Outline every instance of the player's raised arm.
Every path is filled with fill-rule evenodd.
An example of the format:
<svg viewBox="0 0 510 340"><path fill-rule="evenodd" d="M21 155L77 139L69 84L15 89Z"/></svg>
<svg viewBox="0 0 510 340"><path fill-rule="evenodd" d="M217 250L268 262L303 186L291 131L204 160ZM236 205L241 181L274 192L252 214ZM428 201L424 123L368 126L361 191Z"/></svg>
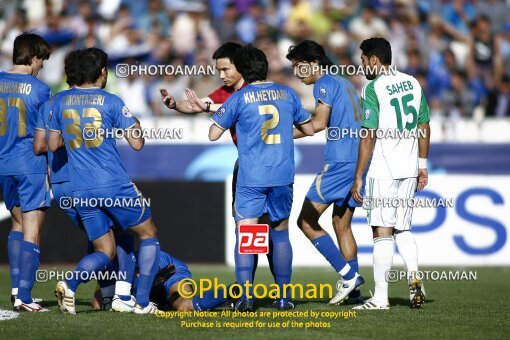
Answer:
<svg viewBox="0 0 510 340"><path fill-rule="evenodd" d="M145 140L143 136L143 134L141 130L142 129L139 120L135 117L133 117L136 122L135 123L135 124L128 128L125 137L128 143L134 150L139 151L143 148Z"/></svg>
<svg viewBox="0 0 510 340"><path fill-rule="evenodd" d="M161 97L163 102L169 109L173 109L181 113L188 114L204 112L208 112L206 107L212 105L212 101L207 97L202 99L198 99L195 101L188 100L176 101L174 97L169 94L167 90L162 88L160 89ZM188 97L188 91L193 91L186 88L186 94ZM222 105L217 104L218 107ZM192 93L196 96L194 92Z"/></svg>
<svg viewBox="0 0 510 340"><path fill-rule="evenodd" d="M213 123L210 127L209 132L209 137L210 141L215 141L219 139L223 134L227 130L234 125L238 117L237 102L237 97L235 93L229 98L221 108L212 115L210 119Z"/></svg>

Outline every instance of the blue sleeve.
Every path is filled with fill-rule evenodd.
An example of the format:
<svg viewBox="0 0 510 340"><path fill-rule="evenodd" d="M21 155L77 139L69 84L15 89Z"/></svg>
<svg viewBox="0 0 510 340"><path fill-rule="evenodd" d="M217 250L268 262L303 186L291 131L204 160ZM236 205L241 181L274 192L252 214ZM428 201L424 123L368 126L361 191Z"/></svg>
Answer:
<svg viewBox="0 0 510 340"><path fill-rule="evenodd" d="M298 124L303 124L307 122L311 119L311 115L303 106L298 95L292 90L290 90L291 94L293 98L295 110L294 113L294 123L300 125Z"/></svg>
<svg viewBox="0 0 510 340"><path fill-rule="evenodd" d="M334 86L332 86L332 80L324 76L324 77L317 82L314 87L313 92L314 97L316 101L316 105L322 103L330 107L333 107L334 95L333 90Z"/></svg>
<svg viewBox="0 0 510 340"><path fill-rule="evenodd" d="M52 114L49 115L48 119L48 123L49 129L54 131L61 132L62 128L61 127L61 122L62 118L61 116L62 112L59 104L58 106L56 102L55 104L52 108Z"/></svg>
<svg viewBox="0 0 510 340"><path fill-rule="evenodd" d="M111 107L111 111L113 115L113 120L114 128L122 129L126 129L132 127L136 122L135 118L132 115L127 107L124 103L120 98L116 96L112 96Z"/></svg>
<svg viewBox="0 0 510 340"><path fill-rule="evenodd" d="M41 104L43 104L49 100L51 96L51 92L49 87L45 84L41 82L41 86L39 87L38 96L38 104L39 102L38 109L43 105Z"/></svg>
<svg viewBox="0 0 510 340"><path fill-rule="evenodd" d="M49 105L48 101L47 103L42 104L38 111L38 114L35 128L41 130L46 130L46 125L44 121L45 112L47 108Z"/></svg>
<svg viewBox="0 0 510 340"><path fill-rule="evenodd" d="M230 96L228 100L212 115L210 119L214 122L214 124L222 129L226 130L230 128L234 125L237 120L239 113L237 109L238 97L235 93L234 95Z"/></svg>

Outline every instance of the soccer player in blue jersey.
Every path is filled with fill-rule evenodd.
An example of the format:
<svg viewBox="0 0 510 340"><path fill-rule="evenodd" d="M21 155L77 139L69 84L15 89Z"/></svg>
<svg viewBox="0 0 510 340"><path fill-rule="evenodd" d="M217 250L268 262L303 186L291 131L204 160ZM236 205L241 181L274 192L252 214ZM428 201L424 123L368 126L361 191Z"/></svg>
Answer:
<svg viewBox="0 0 510 340"><path fill-rule="evenodd" d="M191 298L194 288L190 282L182 281L191 279L192 275L186 264L179 260L173 257L168 253L161 250L158 265L158 272L155 277L151 292L151 300L157 304L159 309L171 309L179 311L187 311L196 310L201 311L214 309L221 306L229 301L234 301L233 297L229 296L230 287L219 285L216 291L212 289L207 291L199 292L194 291L195 295ZM105 309L101 302L102 299L101 292L97 291L92 302L93 309L98 310L103 310ZM138 285L138 277L133 282L133 291L135 295ZM190 294L183 297L180 293L184 290Z"/></svg>
<svg viewBox="0 0 510 340"><path fill-rule="evenodd" d="M39 265L39 252L40 231L44 218L44 210L50 206L50 195L47 181L46 156L35 156L32 145L39 107L50 97L50 90L48 86L36 78L45 61L50 57L50 47L46 41L38 35L30 33L24 33L15 38L13 52L13 67L5 72L0 72L0 176L5 176L3 189L7 207L11 212L16 227L21 220L22 230L13 229L9 236L8 249L11 268L12 292L15 309L36 312L48 311L32 300L31 291L35 282L35 274Z"/></svg>
<svg viewBox="0 0 510 340"><path fill-rule="evenodd" d="M359 99L352 84L343 78L327 74L327 67L333 64L326 55L323 47L314 41L306 40L290 48L287 57L292 63L298 77L307 85L314 84L313 92L316 102L316 114L313 119L313 125L316 132L328 129L327 140L325 151L325 165L323 171L317 175L306 196L298 221L298 225L305 235L340 275L337 294L330 300L329 304L338 304L348 297L346 293L351 288L349 303L360 303L361 297L359 290L364 281L358 273L357 246L351 230L351 222L355 207L362 206L351 197L350 189L353 185L358 153L359 139L356 134L361 128L361 109ZM333 211L332 221L341 253L330 236L319 224L319 218L332 203ZM298 130L294 130L294 139L306 136ZM344 129L353 134L341 139L340 135Z"/></svg>
<svg viewBox="0 0 510 340"><path fill-rule="evenodd" d="M158 268L157 263L160 249L155 227L152 221L150 208L145 205L141 194L130 180L118 154L113 129L123 129L126 133L126 140L133 149L140 150L144 143L139 122L129 111L120 98L103 90L107 80L107 55L98 49L90 48L80 54L77 63L80 67L79 82L75 88L65 91L56 99L49 125L51 131L48 143L49 149L55 153L63 144L67 151L69 163L72 169L69 173L73 194L73 200L79 201L76 207L90 241L93 242L95 252L84 257L75 270L77 274L70 280L59 282L55 289L60 308L72 314L76 313L74 296L77 288L92 273L105 269L111 262L115 255L115 240L109 224L110 219L124 230L131 229L140 239L140 276L135 305L133 300L132 311L138 314L156 313L156 306L148 300L153 280ZM98 200L107 198L112 202L133 202L125 206L97 204ZM99 129L111 132L102 134ZM92 130L94 139L89 137Z"/></svg>
<svg viewBox="0 0 510 340"><path fill-rule="evenodd" d="M247 282L251 283L254 263L254 254L240 254L238 250L239 234L238 229L240 225L257 223L266 210L270 220L270 235L273 245L273 268L277 283L280 287L280 294L277 306L280 310L295 308L288 293L283 291L283 285L290 283L292 268L292 248L289 240L288 221L292 205L294 174L294 146L292 133L294 125L306 135L313 135L313 127L310 121L310 115L302 106L298 96L292 89L266 80L268 64L265 54L257 48L246 46L237 53L234 59L235 66L249 85L235 92L211 118L214 123L210 126L209 137L212 142L219 139L224 132L235 125L238 139L239 167L234 206L236 225L236 238L235 257L237 282L243 285ZM244 311L253 309L253 301L249 297L251 293L245 291L243 296L235 305L236 310Z"/></svg>
<svg viewBox="0 0 510 340"><path fill-rule="evenodd" d="M60 203L67 199L72 197L72 188L70 180L69 171L68 156L65 147L61 147L54 153L47 149L47 138L49 135L49 122L53 115L53 105L63 92L56 94L49 100L40 107L34 140L34 153L41 154L47 153L49 169L50 182L54 200ZM127 277L133 277L135 264L134 260L134 238L131 234L117 232L115 235L117 257L118 261L113 264L114 268L118 263L118 268L119 272L125 273ZM78 62L80 53L84 50L76 50L69 53L65 60L64 65L66 81L71 88L81 81L78 78L79 73L77 69L79 66ZM114 298L115 283L110 280L100 280L98 283L106 304L111 305ZM85 231L77 210L75 207L66 207L64 211L71 219L75 225L79 227ZM89 253L94 252L93 247L91 242L89 241L88 249ZM118 286L127 285L121 281L118 281ZM130 294L126 295L130 300ZM109 224L114 225L110 220Z"/></svg>

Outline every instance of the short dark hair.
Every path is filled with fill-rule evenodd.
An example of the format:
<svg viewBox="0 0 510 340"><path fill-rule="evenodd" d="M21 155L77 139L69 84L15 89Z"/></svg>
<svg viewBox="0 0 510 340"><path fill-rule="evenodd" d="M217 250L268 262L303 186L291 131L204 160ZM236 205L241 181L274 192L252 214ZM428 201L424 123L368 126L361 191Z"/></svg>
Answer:
<svg viewBox="0 0 510 340"><path fill-rule="evenodd" d="M242 45L238 43L232 42L227 42L219 47L214 53L213 55L213 59L215 60L223 58L228 58L232 63L234 60L234 58L237 52L242 49Z"/></svg>
<svg viewBox="0 0 510 340"><path fill-rule="evenodd" d="M360 48L363 54L369 58L376 56L383 65L387 65L391 64L392 56L391 45L386 39L382 38L375 37L371 38L365 40L361 43Z"/></svg>
<svg viewBox="0 0 510 340"><path fill-rule="evenodd" d="M304 40L298 44L289 47L288 53L285 57L289 60L294 60L302 62L312 62L317 60L320 66L329 66L333 65L332 61L327 57L324 47L316 42L311 40Z"/></svg>
<svg viewBox="0 0 510 340"><path fill-rule="evenodd" d="M260 49L256 48L251 45L248 45L239 50L239 51L234 58L234 64L237 70L242 76L245 81L249 83L266 80L268 71L268 62L265 54Z"/></svg>
<svg viewBox="0 0 510 340"><path fill-rule="evenodd" d="M24 32L16 37L14 41L13 54L13 65L31 65L33 57L36 57L40 59L47 60L50 56L51 52L51 48L49 44L40 36L36 34L28 32Z"/></svg>
<svg viewBox="0 0 510 340"><path fill-rule="evenodd" d="M100 49L92 47L80 51L77 58L75 62L80 66L76 69L77 79L79 82L75 85L80 85L86 83L93 83L98 80L102 73L102 69L107 67L108 57L106 53Z"/></svg>
<svg viewBox="0 0 510 340"><path fill-rule="evenodd" d="M79 75L77 72L79 61L80 53L84 50L74 50L69 53L66 57L64 63L64 69L66 77L66 81L69 86L73 86L83 82L79 80Z"/></svg>

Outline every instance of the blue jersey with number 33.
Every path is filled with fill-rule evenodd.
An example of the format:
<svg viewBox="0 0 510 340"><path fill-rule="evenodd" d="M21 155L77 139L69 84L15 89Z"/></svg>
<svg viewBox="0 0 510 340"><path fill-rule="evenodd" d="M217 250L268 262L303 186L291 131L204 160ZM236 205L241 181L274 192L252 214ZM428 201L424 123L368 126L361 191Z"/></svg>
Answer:
<svg viewBox="0 0 510 340"><path fill-rule="evenodd" d="M239 158L239 170L237 182L237 186L262 187L269 187L287 185L294 182L294 156L293 125L307 122L310 118L310 114L302 106L299 98L292 88L270 82L251 84L234 93L211 118L216 125L226 130L235 125L237 134Z"/></svg>
<svg viewBox="0 0 510 340"><path fill-rule="evenodd" d="M82 190L113 186L130 182L130 179L122 163L116 147L116 141L113 131L115 129L127 129L135 124L135 120L121 99L116 96L98 88L74 88L63 92L55 101L53 109L53 115L49 120L49 129L62 133L71 167L69 172L73 190ZM106 133L95 133L99 128Z"/></svg>

